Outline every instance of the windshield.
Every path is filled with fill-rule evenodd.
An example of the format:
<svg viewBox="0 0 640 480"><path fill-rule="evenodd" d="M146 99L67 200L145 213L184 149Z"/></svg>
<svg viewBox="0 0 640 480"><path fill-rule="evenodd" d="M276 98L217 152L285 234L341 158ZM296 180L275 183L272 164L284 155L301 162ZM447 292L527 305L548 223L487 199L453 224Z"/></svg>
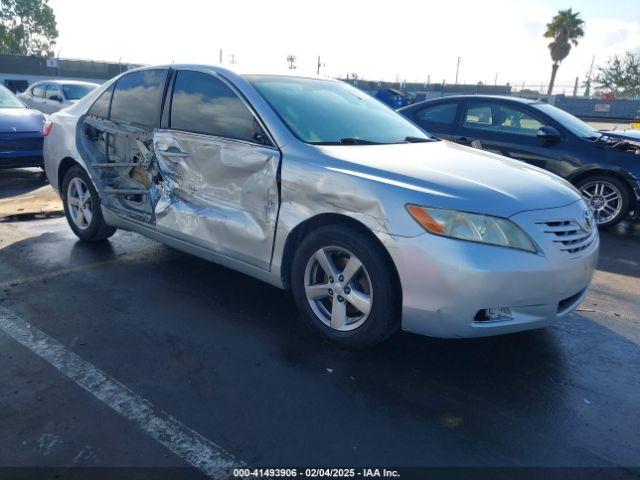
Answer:
<svg viewBox="0 0 640 480"><path fill-rule="evenodd" d="M547 114L578 137L596 140L600 135L600 133L586 123L572 115L554 106L544 103L531 104L531 106Z"/></svg>
<svg viewBox="0 0 640 480"><path fill-rule="evenodd" d="M24 104L19 100L7 89L3 86L0 86L0 108L26 108Z"/></svg>
<svg viewBox="0 0 640 480"><path fill-rule="evenodd" d="M302 141L312 144L338 144L349 145L402 143L425 140L431 137L385 105L359 90L344 83L326 80L283 77L249 77L248 79L271 106L290 130Z"/></svg>
<svg viewBox="0 0 640 480"><path fill-rule="evenodd" d="M69 100L77 100L83 97L95 89L98 85L87 85L71 84L67 84L62 86L65 96Z"/></svg>

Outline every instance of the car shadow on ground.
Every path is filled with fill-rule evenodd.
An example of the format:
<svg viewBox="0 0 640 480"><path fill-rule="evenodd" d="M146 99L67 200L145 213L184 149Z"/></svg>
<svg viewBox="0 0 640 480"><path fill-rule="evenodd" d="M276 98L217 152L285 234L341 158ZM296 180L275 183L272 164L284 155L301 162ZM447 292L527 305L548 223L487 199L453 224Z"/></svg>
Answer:
<svg viewBox="0 0 640 480"><path fill-rule="evenodd" d="M36 168L24 168L22 169L0 169L0 199L13 197L31 192L48 184L47 176L42 169Z"/></svg>
<svg viewBox="0 0 640 480"><path fill-rule="evenodd" d="M640 277L640 221L636 220L627 220L612 228L600 229L600 257L598 265L599 270L620 275L635 277Z"/></svg>

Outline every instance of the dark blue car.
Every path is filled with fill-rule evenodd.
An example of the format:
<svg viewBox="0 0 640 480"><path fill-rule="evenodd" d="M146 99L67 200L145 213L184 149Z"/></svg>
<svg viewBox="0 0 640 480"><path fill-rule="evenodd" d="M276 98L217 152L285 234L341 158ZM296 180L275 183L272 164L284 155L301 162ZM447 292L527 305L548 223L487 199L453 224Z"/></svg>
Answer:
<svg viewBox="0 0 640 480"><path fill-rule="evenodd" d="M639 213L640 205L640 144L598 131L572 115L546 103L510 97L470 95L446 97L413 104L398 111L424 129L438 137L504 155L548 170L568 180L576 186L591 206L597 223L602 226L614 225L626 217L629 212Z"/></svg>
<svg viewBox="0 0 640 480"><path fill-rule="evenodd" d="M0 168L11 168L43 166L43 145L45 116L41 112L30 109L9 91L6 87L0 86Z"/></svg>
<svg viewBox="0 0 640 480"><path fill-rule="evenodd" d="M375 95L375 97L395 109L407 106L413 102L414 98L412 95L392 88L386 88L378 91Z"/></svg>

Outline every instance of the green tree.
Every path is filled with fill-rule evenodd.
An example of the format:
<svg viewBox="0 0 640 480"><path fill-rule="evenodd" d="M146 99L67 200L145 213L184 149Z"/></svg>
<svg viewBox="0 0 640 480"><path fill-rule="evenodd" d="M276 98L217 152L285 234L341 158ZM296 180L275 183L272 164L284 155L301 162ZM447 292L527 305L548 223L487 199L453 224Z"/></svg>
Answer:
<svg viewBox="0 0 640 480"><path fill-rule="evenodd" d="M58 34L55 16L51 7L47 4L48 0L0 0L0 53L5 53L29 55L53 56L53 47Z"/></svg>
<svg viewBox="0 0 640 480"><path fill-rule="evenodd" d="M622 56L615 55L608 60L606 65L598 68L598 72L594 81L597 86L596 90L600 93L606 92L610 92L617 96L635 97L640 96L640 55L629 51Z"/></svg>
<svg viewBox="0 0 640 480"><path fill-rule="evenodd" d="M548 92L549 96L552 92L557 72L561 62L569 55L572 46L578 46L578 39L584 36L583 26L585 22L579 18L580 12L573 13L571 8L565 10L561 10L553 17L551 22L547 24L547 29L543 37L553 39L548 45L552 60L552 72Z"/></svg>

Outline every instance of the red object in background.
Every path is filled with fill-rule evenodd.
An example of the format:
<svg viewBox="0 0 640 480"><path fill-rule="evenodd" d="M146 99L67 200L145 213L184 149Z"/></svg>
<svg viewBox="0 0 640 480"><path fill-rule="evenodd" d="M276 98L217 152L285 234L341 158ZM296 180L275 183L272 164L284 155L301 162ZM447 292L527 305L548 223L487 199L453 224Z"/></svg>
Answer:
<svg viewBox="0 0 640 480"><path fill-rule="evenodd" d="M603 93L602 98L605 100L613 100L614 98L614 94L611 92L606 92L608 93Z"/></svg>

